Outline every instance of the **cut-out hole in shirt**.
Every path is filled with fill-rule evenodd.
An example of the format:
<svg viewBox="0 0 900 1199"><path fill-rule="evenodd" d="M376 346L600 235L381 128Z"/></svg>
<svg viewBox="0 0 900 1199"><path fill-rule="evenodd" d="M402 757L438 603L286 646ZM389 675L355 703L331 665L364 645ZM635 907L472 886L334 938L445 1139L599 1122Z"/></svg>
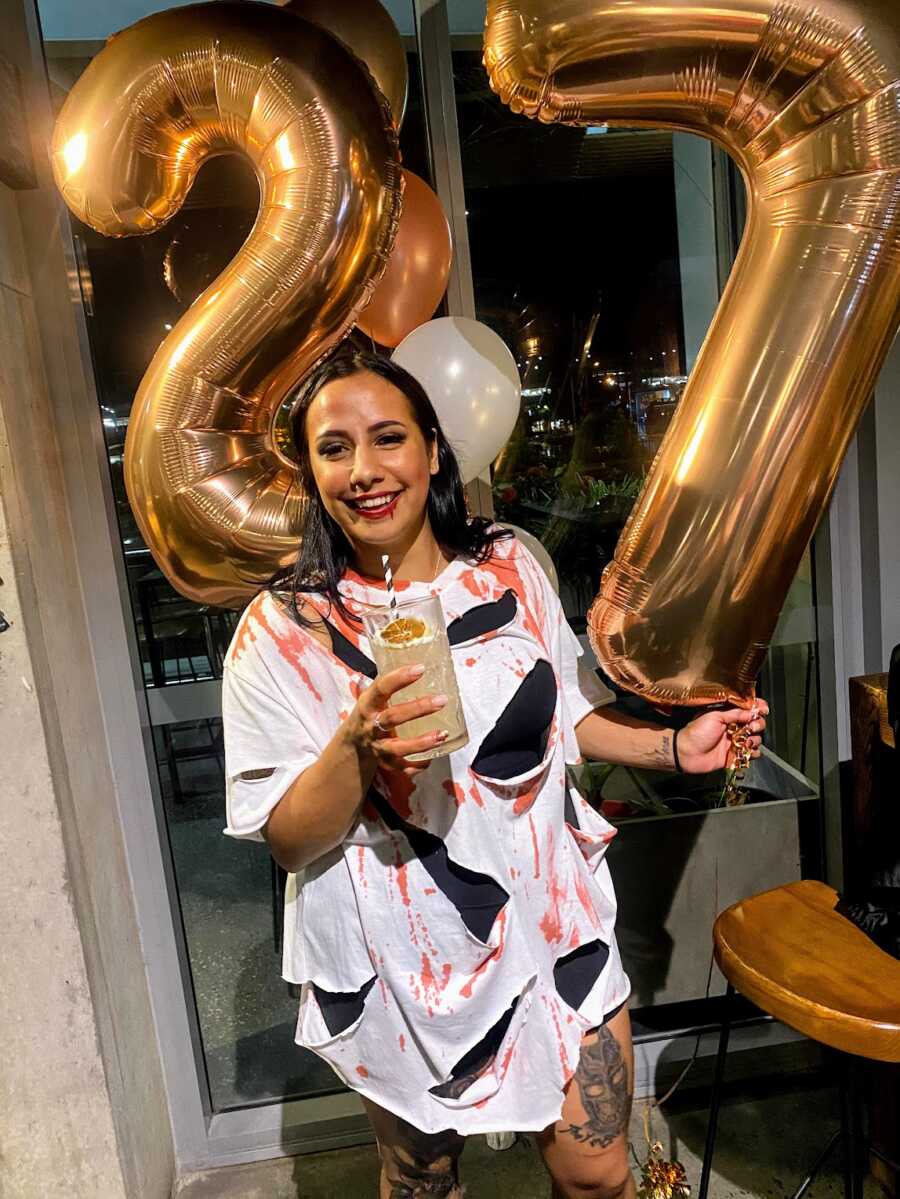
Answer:
<svg viewBox="0 0 900 1199"><path fill-rule="evenodd" d="M494 1060L511 1021L519 1000L518 995L511 1005L503 1015L476 1044L463 1055L452 1069L450 1079L429 1089L430 1093L438 1097L455 1099L460 1097L470 1085L486 1071Z"/></svg>
<svg viewBox="0 0 900 1199"><path fill-rule="evenodd" d="M366 997L377 979L374 974L357 992L330 992L312 983L315 997L330 1035L335 1036L349 1028L357 1021L362 1014Z"/></svg>
<svg viewBox="0 0 900 1199"><path fill-rule="evenodd" d="M557 991L562 999L573 1009L578 1010L599 978L609 958L609 947L598 939L578 947L572 952L557 960L554 966L554 979Z"/></svg>
<svg viewBox="0 0 900 1199"><path fill-rule="evenodd" d="M480 940L486 942L498 914L508 900L508 893L490 876L474 871L452 860L443 841L433 834L402 819L386 799L373 788L369 791L369 800L388 828L404 834L412 850L436 885L457 909L463 922L472 934Z"/></svg>
<svg viewBox="0 0 900 1199"><path fill-rule="evenodd" d="M331 639L331 646L333 654L350 669L372 679L376 678L377 672L376 664L334 625L322 616L322 621L326 627Z"/></svg>
<svg viewBox="0 0 900 1199"><path fill-rule="evenodd" d="M517 608L517 599L514 591L509 588L499 600L473 606L450 623L447 630L448 640L452 647L498 630L510 624L516 616Z"/></svg>
<svg viewBox="0 0 900 1199"><path fill-rule="evenodd" d="M557 688L553 668L548 661L540 659L525 677L498 719L494 728L483 741L472 763L472 769L483 776L504 780L513 778L535 768L543 761L549 732L556 706Z"/></svg>

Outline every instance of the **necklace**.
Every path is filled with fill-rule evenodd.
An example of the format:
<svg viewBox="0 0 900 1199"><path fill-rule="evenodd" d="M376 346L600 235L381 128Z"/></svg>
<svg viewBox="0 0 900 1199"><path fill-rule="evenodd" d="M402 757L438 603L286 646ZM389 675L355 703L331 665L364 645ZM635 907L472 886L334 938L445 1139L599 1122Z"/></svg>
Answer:
<svg viewBox="0 0 900 1199"><path fill-rule="evenodd" d="M434 582L440 570L442 557L443 557L440 544L436 544L437 555L430 582Z"/></svg>
<svg viewBox="0 0 900 1199"><path fill-rule="evenodd" d="M441 547L439 543L436 543L436 556L432 570L432 574L430 580L421 580L424 582L433 583L440 572L443 557ZM378 576L369 576L374 579Z"/></svg>

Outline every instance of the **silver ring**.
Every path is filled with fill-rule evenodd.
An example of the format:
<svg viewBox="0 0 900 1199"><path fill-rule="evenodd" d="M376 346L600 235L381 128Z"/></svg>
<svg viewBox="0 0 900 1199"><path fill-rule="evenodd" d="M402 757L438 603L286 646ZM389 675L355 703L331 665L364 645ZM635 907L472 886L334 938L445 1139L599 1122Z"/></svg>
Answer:
<svg viewBox="0 0 900 1199"><path fill-rule="evenodd" d="M382 735L387 736L390 731L381 724L381 714L380 712L374 717L373 722L374 726L379 730Z"/></svg>

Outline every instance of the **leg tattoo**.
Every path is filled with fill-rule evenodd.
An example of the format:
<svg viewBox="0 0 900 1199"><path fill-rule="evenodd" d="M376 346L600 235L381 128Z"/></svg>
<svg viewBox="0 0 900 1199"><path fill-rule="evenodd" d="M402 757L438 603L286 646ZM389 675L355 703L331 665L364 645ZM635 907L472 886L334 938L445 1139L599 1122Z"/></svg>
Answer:
<svg viewBox="0 0 900 1199"><path fill-rule="evenodd" d="M577 1140L596 1148L606 1148L621 1134L627 1130L631 1108L631 1096L628 1084L627 1068L618 1040L606 1026L598 1028L598 1039L583 1047L575 1077L579 1087L583 1105L588 1117L584 1124L570 1124L566 1131Z"/></svg>
<svg viewBox="0 0 900 1199"><path fill-rule="evenodd" d="M402 1121L398 1121L398 1137L394 1144L382 1150L382 1160L386 1177L390 1185L390 1199L448 1199L458 1193L458 1158L463 1142L455 1133L435 1134L431 1136L421 1133Z"/></svg>

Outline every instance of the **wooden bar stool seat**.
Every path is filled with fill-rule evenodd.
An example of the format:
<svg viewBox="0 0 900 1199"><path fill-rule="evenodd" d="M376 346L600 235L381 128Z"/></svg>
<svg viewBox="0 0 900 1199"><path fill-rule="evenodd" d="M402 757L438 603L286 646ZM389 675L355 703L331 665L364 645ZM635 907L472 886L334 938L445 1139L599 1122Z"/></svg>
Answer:
<svg viewBox="0 0 900 1199"><path fill-rule="evenodd" d="M833 909L838 897L834 890L821 882L804 879L737 902L719 915L713 929L715 959L728 982L727 1010L735 990L780 1021L820 1043L848 1055L848 1079L842 1089L842 1124L795 1195L795 1199L803 1194L835 1144L843 1140L845 1151L845 1195L850 1199L861 1197L863 1172L858 1108L850 1066L854 1057L900 1063L900 962L876 946L860 929ZM727 1015L722 1025L699 1198L706 1199L715 1139L731 1016Z"/></svg>
<svg viewBox="0 0 900 1199"><path fill-rule="evenodd" d="M900 1062L900 961L886 953L850 921L833 910L838 894L822 882L805 880L774 889L736 903L720 914L714 925L715 958L721 970L735 989L769 1014L812 1039L847 1053L884 1062Z"/></svg>

